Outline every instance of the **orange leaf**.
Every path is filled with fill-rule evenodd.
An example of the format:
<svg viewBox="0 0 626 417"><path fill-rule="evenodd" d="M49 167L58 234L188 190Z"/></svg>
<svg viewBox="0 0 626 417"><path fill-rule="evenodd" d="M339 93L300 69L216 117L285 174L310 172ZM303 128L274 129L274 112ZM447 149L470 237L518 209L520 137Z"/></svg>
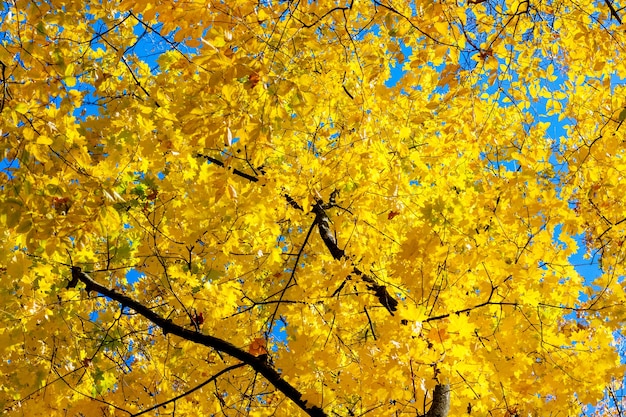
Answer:
<svg viewBox="0 0 626 417"><path fill-rule="evenodd" d="M254 355L257 356L263 355L268 353L266 349L266 342L264 338L255 338L250 345L248 351L249 353Z"/></svg>

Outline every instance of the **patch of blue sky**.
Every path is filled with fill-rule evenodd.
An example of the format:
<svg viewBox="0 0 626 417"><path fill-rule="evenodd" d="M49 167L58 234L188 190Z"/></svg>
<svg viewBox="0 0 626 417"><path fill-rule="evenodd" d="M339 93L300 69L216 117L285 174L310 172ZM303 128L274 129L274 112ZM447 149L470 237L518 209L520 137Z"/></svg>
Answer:
<svg viewBox="0 0 626 417"><path fill-rule="evenodd" d="M19 162L16 158L12 159L4 158L0 161L0 172L4 173L9 179L13 179L14 177L13 172L19 169Z"/></svg>
<svg viewBox="0 0 626 417"><path fill-rule="evenodd" d="M145 276L146 275L139 271L134 268L130 268L126 273L126 279L127 283L132 285L139 281L140 280L145 277Z"/></svg>
<svg viewBox="0 0 626 417"><path fill-rule="evenodd" d="M584 235L571 236L576 242L577 245L576 252L569 257L569 261L575 269L583 278L586 285L591 285L594 280L602 275L603 272L599 265L597 256L589 252L586 244ZM562 246L567 244L558 238L562 232L562 225L557 225L554 229L553 239L555 243ZM581 301L586 301L586 295L581 294Z"/></svg>
<svg viewBox="0 0 626 417"><path fill-rule="evenodd" d="M390 78L384 83L388 88L392 88L396 86L401 80L405 74L410 70L406 67L396 59L393 59L387 62L391 73ZM412 49L401 42L399 44L401 51L405 58L405 60L412 55Z"/></svg>
<svg viewBox="0 0 626 417"><path fill-rule="evenodd" d="M124 55L127 60L130 56L135 55L143 62L147 64L152 74L157 74L160 70L158 59L164 53L175 48L179 50L183 49L186 54L192 54L197 52L197 48L190 48L181 43L177 43L170 39L176 31L161 36L160 29L162 25L158 24L153 27L149 27L128 14L122 17L120 11L109 17L112 20L108 22L102 19L97 19L91 26L93 37L89 44L92 49L105 51L112 46L104 39L108 33L119 33L118 26L131 18L136 22L133 26L133 32L136 37L135 41L131 46L124 50ZM81 107L74 110L73 115L83 121L89 116L100 116L102 110L106 108L106 103L97 95L94 86L88 83L78 83L74 88L86 93ZM87 9L87 18L90 15Z"/></svg>
<svg viewBox="0 0 626 417"><path fill-rule="evenodd" d="M532 113L532 121L524 126L527 131L540 123L549 123L549 127L546 132L548 140L554 141L553 149L548 162L552 165L553 170L551 179L558 191L559 180L569 171L566 164L558 162L558 152L561 138L567 134L567 126L575 123L572 119L560 117L558 113L548 115L546 110L547 98L541 98L523 111ZM587 285L591 285L594 280L602 274L597 261L597 256L588 255L583 235L573 237L578 245L576 253L570 257L570 261L578 273L584 278ZM499 105L505 107L517 105L507 92L515 82L520 82L519 74L510 74L511 79L507 81L501 80L487 88L486 93L491 94L501 92L498 101ZM502 170L514 172L520 169L518 161L513 158L504 159L493 158L494 153L484 152L481 157L487 159L488 168L498 171ZM562 90L566 80L565 75L556 71L556 79L551 81L546 79L539 80L540 87L552 92ZM387 87L392 87L400 83L406 71L400 66L390 61L391 78L386 82ZM473 68L481 63L473 58L481 51L467 49L460 54L467 68ZM475 44L479 45L487 39L486 34L477 34ZM556 243L565 244L558 239L561 227L557 225L554 238ZM473 16L471 9L467 9L469 29L471 29ZM402 47L403 54L408 58L411 53L410 48ZM546 68L552 63L547 57L540 64ZM410 184L416 186L420 185L419 180L410 180ZM567 98L560 100L564 107L567 103ZM517 55L513 54L507 59L515 59ZM585 295L581 294L581 303L584 299ZM487 75L483 81L488 84ZM507 65L502 59L500 64ZM444 88L437 93L445 92ZM443 66L437 69L443 70Z"/></svg>
<svg viewBox="0 0 626 417"><path fill-rule="evenodd" d="M280 344L287 345L288 341L288 334L287 330L288 324L284 317L280 316L275 322L275 324L272 329L271 337L275 340L273 340L276 344ZM271 349L273 353L278 351L278 346L274 345Z"/></svg>

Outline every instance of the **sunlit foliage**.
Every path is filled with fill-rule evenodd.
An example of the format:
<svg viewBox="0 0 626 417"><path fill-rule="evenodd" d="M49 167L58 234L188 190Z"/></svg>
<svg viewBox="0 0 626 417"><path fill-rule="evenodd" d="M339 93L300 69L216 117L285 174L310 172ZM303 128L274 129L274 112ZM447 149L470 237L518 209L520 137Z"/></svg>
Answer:
<svg viewBox="0 0 626 417"><path fill-rule="evenodd" d="M423 415L430 409L435 388L449 390L450 416L571 416L602 399L606 388L624 374L613 342L625 314L623 285L626 225L624 140L626 115L623 11L619 2L566 0L354 1L57 1L14 0L4 3L0 25L0 152L0 299L0 405L6 415L96 416L107 415L296 416ZM569 258L580 250L603 271L595 280L581 277Z"/></svg>

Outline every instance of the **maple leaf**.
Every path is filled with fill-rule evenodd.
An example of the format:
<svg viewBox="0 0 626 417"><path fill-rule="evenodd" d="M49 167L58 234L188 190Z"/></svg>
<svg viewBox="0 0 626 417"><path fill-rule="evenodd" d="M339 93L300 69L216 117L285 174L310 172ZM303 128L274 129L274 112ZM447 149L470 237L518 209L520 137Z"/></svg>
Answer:
<svg viewBox="0 0 626 417"><path fill-rule="evenodd" d="M266 347L266 340L263 338L255 338L250 344L248 348L248 352L255 356L257 356L264 355L268 353Z"/></svg>

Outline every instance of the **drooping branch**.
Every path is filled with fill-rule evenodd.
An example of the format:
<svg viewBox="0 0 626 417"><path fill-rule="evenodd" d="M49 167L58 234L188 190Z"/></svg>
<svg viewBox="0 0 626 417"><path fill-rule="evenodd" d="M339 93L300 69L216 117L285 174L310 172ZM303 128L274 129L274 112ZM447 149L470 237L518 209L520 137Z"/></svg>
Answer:
<svg viewBox="0 0 626 417"><path fill-rule="evenodd" d="M268 364L264 356L255 356L222 339L187 329L159 315L146 306L127 296L110 289L95 282L92 278L82 271L80 267L72 266L72 278L67 288L75 287L80 282L85 284L87 292L93 291L109 298L134 311L161 328L164 334L172 334L192 342L215 349L241 361L260 374L278 390L291 400L308 415L314 417L326 417L325 413L320 407L313 405L302 399L302 394L281 376L281 374Z"/></svg>
<svg viewBox="0 0 626 417"><path fill-rule="evenodd" d="M279 298L271 317L269 321L269 326L267 331L267 335L271 333L276 317L278 310L287 290L292 284L292 282L295 282L295 275L299 262L300 258L304 252L304 249L308 241L315 226L315 222L313 222L310 227L308 231L304 241L297 255L288 281L284 288L280 292Z"/></svg>
<svg viewBox="0 0 626 417"><path fill-rule="evenodd" d="M330 202L326 205L320 200L313 207L312 211L316 214L316 222L321 237L334 259L339 260L346 256L344 250L338 247L336 238L330 228L330 220L325 209L334 206L335 195L331 195ZM361 278L367 284L367 288L373 291L381 304L393 315L397 308L398 302L387 290L385 286L379 284L371 277L364 273L354 266L353 273ZM433 392L433 399L430 409L424 417L447 417L450 407L450 387L446 384L437 384Z"/></svg>

